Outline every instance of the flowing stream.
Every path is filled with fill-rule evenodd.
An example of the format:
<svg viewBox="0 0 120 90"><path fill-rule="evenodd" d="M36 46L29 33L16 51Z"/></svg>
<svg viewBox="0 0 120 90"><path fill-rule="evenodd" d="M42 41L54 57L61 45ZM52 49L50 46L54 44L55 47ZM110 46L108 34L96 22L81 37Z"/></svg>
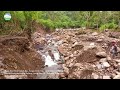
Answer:
<svg viewBox="0 0 120 90"><path fill-rule="evenodd" d="M61 43L62 45L61 41L56 41L51 35L47 34L46 35L45 37L44 37L47 42L47 44L43 46L40 45L40 44L36 47L38 48L37 51L41 56L42 54L42 60L46 61L45 62L45 67L43 69L42 73L41 73L37 75L37 79L59 79L59 73L62 73L63 71L62 64L64 60L63 61L63 57L59 52L57 48Z"/></svg>

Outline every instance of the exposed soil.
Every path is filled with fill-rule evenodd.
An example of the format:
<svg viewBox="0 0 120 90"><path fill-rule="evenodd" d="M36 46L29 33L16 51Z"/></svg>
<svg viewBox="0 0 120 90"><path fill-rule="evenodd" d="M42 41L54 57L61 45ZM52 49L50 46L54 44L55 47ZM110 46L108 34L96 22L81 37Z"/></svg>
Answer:
<svg viewBox="0 0 120 90"><path fill-rule="evenodd" d="M43 67L44 63L41 58L41 56L32 49L29 47L31 43L29 41L26 37L12 37L6 36L8 37L0 38L0 57L2 58L1 61L4 64L1 67L1 69L8 70L39 70ZM31 77L29 78L33 78L34 75L31 76L32 75L27 75L30 77L26 77L28 78Z"/></svg>
<svg viewBox="0 0 120 90"><path fill-rule="evenodd" d="M87 62L91 62L98 61L100 59L96 57L96 53L97 51L96 50L98 49L90 49L86 51L85 51L80 55L77 57L76 56L76 60L78 63Z"/></svg>

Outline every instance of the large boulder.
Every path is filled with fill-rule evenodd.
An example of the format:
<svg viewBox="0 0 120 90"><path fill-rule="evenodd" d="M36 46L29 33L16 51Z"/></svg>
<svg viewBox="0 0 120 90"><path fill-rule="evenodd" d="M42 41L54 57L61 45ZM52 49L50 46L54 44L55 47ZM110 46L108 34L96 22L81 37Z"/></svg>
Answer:
<svg viewBox="0 0 120 90"><path fill-rule="evenodd" d="M101 62L102 63L107 61L107 59L105 58L101 58L99 62Z"/></svg>
<svg viewBox="0 0 120 90"><path fill-rule="evenodd" d="M102 58L106 58L107 56L108 55L104 52L100 52L96 53L96 56Z"/></svg>
<svg viewBox="0 0 120 90"><path fill-rule="evenodd" d="M120 34L119 32L110 32L109 35L109 37L114 38L119 38Z"/></svg>
<svg viewBox="0 0 120 90"><path fill-rule="evenodd" d="M109 67L110 67L110 64L108 62L104 62L102 63L103 67L106 67L104 68Z"/></svg>

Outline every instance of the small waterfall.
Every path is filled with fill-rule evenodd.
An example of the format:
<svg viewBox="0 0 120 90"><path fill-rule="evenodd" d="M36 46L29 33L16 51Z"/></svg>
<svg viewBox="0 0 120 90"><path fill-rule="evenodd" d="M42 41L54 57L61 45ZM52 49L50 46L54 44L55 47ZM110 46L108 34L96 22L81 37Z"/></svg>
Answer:
<svg viewBox="0 0 120 90"><path fill-rule="evenodd" d="M44 79L46 79L49 75L48 73L47 75L48 71L49 73L52 69L52 73L60 73L58 71L62 70L62 66L58 63L63 61L62 57L61 59L61 56L57 48L61 43L62 45L61 41L58 41L56 42L51 35L47 34L46 34L45 38L47 42L47 44L43 46L39 45L37 45L37 49L36 47L38 53L43 56L42 57L42 58L45 62L45 66L44 70L46 73L47 71L46 76L45 74L41 75L38 75L37 78ZM52 78L54 79L55 76L53 74Z"/></svg>
<svg viewBox="0 0 120 90"><path fill-rule="evenodd" d="M45 62L45 66L52 67L50 66L56 65L58 64L54 62L54 61L48 53L46 56L44 54Z"/></svg>

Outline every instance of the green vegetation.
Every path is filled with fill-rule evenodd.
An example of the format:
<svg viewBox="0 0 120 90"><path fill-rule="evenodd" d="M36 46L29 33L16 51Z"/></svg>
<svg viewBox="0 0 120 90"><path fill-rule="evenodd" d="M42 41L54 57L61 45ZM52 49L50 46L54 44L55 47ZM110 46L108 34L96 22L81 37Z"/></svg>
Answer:
<svg viewBox="0 0 120 90"><path fill-rule="evenodd" d="M78 28L82 27L91 28L95 28L101 30L101 31L105 29L116 29L120 27L120 11L101 11L103 12L97 11L1 11L0 14L0 34L8 34L8 33L20 31L25 30L25 28L28 28L33 31L35 26L34 23L35 22L41 25L47 30L54 30L56 28ZM3 19L5 13L9 13L10 12L12 16L12 19L9 21L5 21L4 18Z"/></svg>

